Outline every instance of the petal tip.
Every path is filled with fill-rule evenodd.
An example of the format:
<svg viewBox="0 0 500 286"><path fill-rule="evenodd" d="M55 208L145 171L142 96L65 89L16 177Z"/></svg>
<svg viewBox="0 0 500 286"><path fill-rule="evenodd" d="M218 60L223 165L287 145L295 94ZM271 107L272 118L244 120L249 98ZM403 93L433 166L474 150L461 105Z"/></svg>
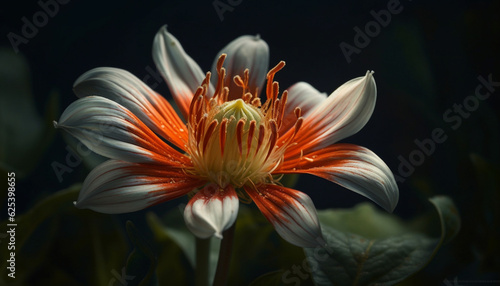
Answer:
<svg viewBox="0 0 500 286"><path fill-rule="evenodd" d="M399 191L397 187L394 189L388 189L387 192L387 199L385 203L380 201L374 201L377 203L386 211L389 213L393 213L395 209L397 206L399 199ZM392 198L391 196L392 193Z"/></svg>
<svg viewBox="0 0 500 286"><path fill-rule="evenodd" d="M375 84L374 75L374 71L372 70L368 70L365 75L365 80L366 78L368 82L371 83Z"/></svg>
<svg viewBox="0 0 500 286"><path fill-rule="evenodd" d="M223 237L222 233L233 225L237 217L239 202L237 195L233 188L229 186L225 188L223 192L217 187L213 185L208 185L197 193L188 203L184 211L184 218L187 228L196 236L200 238L208 238L212 236L222 239Z"/></svg>
<svg viewBox="0 0 500 286"><path fill-rule="evenodd" d="M73 204L76 208L81 209L89 209L88 204L85 203L83 198L82 200L81 198L79 199L78 200L73 202Z"/></svg>
<svg viewBox="0 0 500 286"><path fill-rule="evenodd" d="M386 209L387 212L392 213L394 212L395 208L396 208L398 203L398 199L394 200L392 203L391 201L391 205L390 208Z"/></svg>
<svg viewBox="0 0 500 286"><path fill-rule="evenodd" d="M77 208L80 209L84 209L84 207L82 205L81 201L73 201L73 205Z"/></svg>
<svg viewBox="0 0 500 286"><path fill-rule="evenodd" d="M157 33L157 37L158 36L162 34L166 34L168 33L167 29L168 25L166 24L165 24L161 26Z"/></svg>

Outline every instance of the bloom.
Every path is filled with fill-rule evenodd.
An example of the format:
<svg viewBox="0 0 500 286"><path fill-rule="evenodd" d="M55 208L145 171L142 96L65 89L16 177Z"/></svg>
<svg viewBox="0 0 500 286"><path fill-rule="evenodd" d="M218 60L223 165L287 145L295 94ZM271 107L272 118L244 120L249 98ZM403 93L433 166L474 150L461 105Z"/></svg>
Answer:
<svg viewBox="0 0 500 286"><path fill-rule="evenodd" d="M278 83L274 79L275 74L285 65L281 62L267 73L269 54L267 44L258 37L242 36L225 47L216 59L212 73L203 74L194 60L189 57L175 37L162 27L154 39L153 56L157 66L166 81L186 123L178 116L169 102L130 73L116 68L96 68L82 75L75 83L74 90L79 98L64 111L56 127L66 130L95 152L111 159L93 169L84 182L75 206L105 213L119 213L135 211L185 195L191 196L184 212L186 225L198 237L222 236L222 232L234 224L238 212L239 200L253 201L284 239L300 247L312 247L322 243L321 231L313 201L305 193L279 185L279 178L282 174L305 173L325 178L369 198L387 210L392 212L398 200L398 190L392 173L383 161L368 149L355 145L337 142L359 131L366 123L373 112L376 96L376 87L372 72L347 82L327 97L305 82L297 83L280 95ZM267 78L265 102L258 97Z"/></svg>

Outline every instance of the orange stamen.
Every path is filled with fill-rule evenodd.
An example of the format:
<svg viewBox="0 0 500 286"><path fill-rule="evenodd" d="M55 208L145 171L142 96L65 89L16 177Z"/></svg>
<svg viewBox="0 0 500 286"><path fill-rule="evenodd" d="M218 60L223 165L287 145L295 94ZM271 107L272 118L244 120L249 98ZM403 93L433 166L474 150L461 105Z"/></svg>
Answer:
<svg viewBox="0 0 500 286"><path fill-rule="evenodd" d="M238 145L239 153L241 157L242 154L242 142L243 132L243 128L245 124L245 120L244 119L240 119L237 123L236 132L236 137Z"/></svg>
<svg viewBox="0 0 500 286"><path fill-rule="evenodd" d="M260 125L259 128L259 134L257 144L256 150L254 155L256 155L258 152L261 146L264 139L265 131L265 127L262 125Z"/></svg>
<svg viewBox="0 0 500 286"><path fill-rule="evenodd" d="M301 117L301 109L300 107L297 107L294 109L294 113L297 119Z"/></svg>
<svg viewBox="0 0 500 286"><path fill-rule="evenodd" d="M253 119L250 123L250 124L247 137L247 152L246 156L247 158L250 152L252 143L255 130L256 126L256 121L254 120Z"/></svg>
<svg viewBox="0 0 500 286"><path fill-rule="evenodd" d="M196 142L198 147L201 140L201 136L203 135L204 130L205 122L207 119L207 117L206 116L202 116L202 117L198 123L196 127L195 138Z"/></svg>
<svg viewBox="0 0 500 286"><path fill-rule="evenodd" d="M203 152L205 152L206 147L211 136L213 132L218 124L218 123L217 119L214 119L210 124L207 129L204 135L203 143L203 147L202 148Z"/></svg>
<svg viewBox="0 0 500 286"><path fill-rule="evenodd" d="M214 98L217 98L218 96L224 88L225 70L223 67L223 64L225 59L227 55L226 54L222 54L219 58L216 65L216 69L218 76L217 82L214 95Z"/></svg>
<svg viewBox="0 0 500 286"><path fill-rule="evenodd" d="M280 61L277 65L268 72L267 77L267 85L266 89L267 99L271 99L274 100L274 97L270 97L275 95L272 92L274 75L285 66L285 62L284 61Z"/></svg>
<svg viewBox="0 0 500 286"><path fill-rule="evenodd" d="M278 134L276 121L273 119L274 120L270 120L271 134L268 152L266 156L266 160L268 159L271 153L276 145L276 142L278 138Z"/></svg>
<svg viewBox="0 0 500 286"><path fill-rule="evenodd" d="M226 139L227 125L228 120L229 119L225 118L221 121L220 128L220 136L219 141L220 139L220 144L221 156L223 156Z"/></svg>
<svg viewBox="0 0 500 286"><path fill-rule="evenodd" d="M252 98L251 104L256 107L261 107L261 102L260 98L254 98L253 100Z"/></svg>

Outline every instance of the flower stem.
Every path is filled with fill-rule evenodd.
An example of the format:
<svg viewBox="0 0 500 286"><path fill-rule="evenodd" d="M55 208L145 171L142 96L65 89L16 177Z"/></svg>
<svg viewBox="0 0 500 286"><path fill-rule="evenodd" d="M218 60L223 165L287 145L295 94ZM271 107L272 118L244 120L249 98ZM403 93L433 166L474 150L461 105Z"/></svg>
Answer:
<svg viewBox="0 0 500 286"><path fill-rule="evenodd" d="M209 257L210 243L210 239L204 239L196 238L196 267L195 286L208 286L208 279Z"/></svg>
<svg viewBox="0 0 500 286"><path fill-rule="evenodd" d="M219 253L219 257L215 276L213 286L224 286L227 284L227 280L229 272L229 268L231 259L232 249L234 237L234 233L236 222L230 228L223 232L223 239L222 239Z"/></svg>

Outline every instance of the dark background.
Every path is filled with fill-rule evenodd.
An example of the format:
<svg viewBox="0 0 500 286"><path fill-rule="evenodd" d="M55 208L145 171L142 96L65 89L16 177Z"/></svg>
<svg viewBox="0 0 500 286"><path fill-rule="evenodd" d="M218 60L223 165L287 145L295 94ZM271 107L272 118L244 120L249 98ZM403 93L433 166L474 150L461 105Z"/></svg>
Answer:
<svg viewBox="0 0 500 286"><path fill-rule="evenodd" d="M276 76L282 89L298 81L306 81L321 91L330 93L346 81L365 74L366 70L374 70L378 91L377 105L370 121L359 133L342 141L366 146L381 157L396 175L400 174L401 156L407 159L410 153L418 148L413 141L430 138L434 128L442 128L447 137L404 181L399 183L401 201L394 212L404 218L414 217L428 207L425 199L442 193L453 198L459 209L463 222L462 231L454 242L444 250L446 266L434 262L429 270L444 278L457 276L461 279L486 279L499 270L499 195L498 94L497 90L454 129L442 118L445 112L475 92L479 76L499 81L500 1L400 1L401 13L391 15L391 21L370 39L370 43L347 61L339 45L344 42L354 47L355 27L363 29L373 18L370 12L385 9L390 1L257 1L243 0L222 13L222 22L212 1L74 1L59 5L59 11L25 44L19 44L19 51L28 59L32 81L32 89L38 112L43 113L49 94L55 90L59 95L59 113L75 99L71 86L78 76L92 68L103 66L117 67L130 71L141 79L149 74L148 67L155 69L151 54L153 37L164 23L204 72L210 69L216 53L231 40L243 34L260 34L270 47L270 66L284 60L288 65ZM18 212L22 212L47 195L84 179L89 170L82 165L59 183L50 164L55 161L64 162L67 151L61 135L58 131L55 139L31 173L18 184ZM350 207L366 199L331 183L302 175L297 187L311 196L318 208ZM3 4L0 13L0 45L11 47L7 34L12 33L22 36L22 16L30 20L42 7L34 1L20 1L15 4ZM169 98L169 90L163 81L154 89Z"/></svg>

